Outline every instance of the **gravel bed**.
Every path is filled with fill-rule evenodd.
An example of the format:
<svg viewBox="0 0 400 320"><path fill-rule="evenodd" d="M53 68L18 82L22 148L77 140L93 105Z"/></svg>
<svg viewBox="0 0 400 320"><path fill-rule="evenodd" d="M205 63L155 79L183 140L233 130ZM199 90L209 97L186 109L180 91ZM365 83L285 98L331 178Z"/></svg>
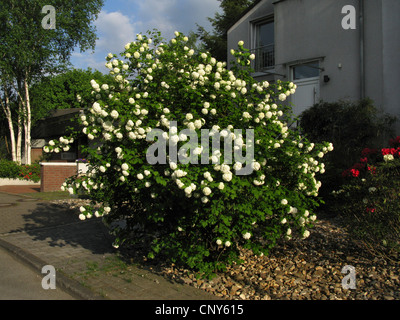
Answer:
<svg viewBox="0 0 400 320"><path fill-rule="evenodd" d="M79 210L79 207L82 206L88 205L90 204L90 200L88 199L78 199L80 198L74 199L67 199L55 200L51 200L50 203L58 205L69 208L73 210Z"/></svg>
<svg viewBox="0 0 400 320"><path fill-rule="evenodd" d="M244 263L239 265L232 265L226 272L218 274L213 280L196 279L195 275L186 270L178 268L173 265L165 266L153 266L144 260L143 266L174 281L187 284L211 293L223 299L236 300L382 300L400 300L400 282L399 278L400 262L398 258L392 259L386 259L374 256L365 248L351 240L345 230L341 227L337 219L321 216L315 223L315 227L311 230L311 234L307 239L298 241L285 241L277 245L268 256L258 257L246 250L241 250L241 257ZM353 266L355 270L355 289L345 289L342 285L342 280L347 274L342 273L342 268L348 265ZM78 209L83 204L82 200L60 200L52 202Z"/></svg>

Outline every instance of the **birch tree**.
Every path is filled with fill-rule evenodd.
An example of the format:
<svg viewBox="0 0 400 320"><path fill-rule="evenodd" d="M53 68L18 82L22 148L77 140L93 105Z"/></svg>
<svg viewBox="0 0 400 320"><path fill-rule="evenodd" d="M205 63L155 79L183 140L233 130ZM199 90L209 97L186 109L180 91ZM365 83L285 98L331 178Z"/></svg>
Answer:
<svg viewBox="0 0 400 320"><path fill-rule="evenodd" d="M31 126L32 108L40 108L40 105L31 105L30 92L31 85L49 74L56 74L65 68L69 63L70 57L75 48L85 51L89 49L94 50L96 39L95 28L91 23L96 20L103 4L104 0L72 0L68 1L56 0L9 0L1 1L0 24L0 105L6 117L9 127L13 161L22 162L21 156L22 140L26 164L31 164Z"/></svg>
<svg viewBox="0 0 400 320"><path fill-rule="evenodd" d="M21 110L19 107L17 110L17 118L18 116L17 125L17 133L14 127L13 118L13 114L12 110L15 110L12 94L9 84L3 75L0 79L0 83L3 97L0 100L1 108L5 115L7 121L10 134L12 160L19 163L21 162L21 136L22 132L21 119Z"/></svg>

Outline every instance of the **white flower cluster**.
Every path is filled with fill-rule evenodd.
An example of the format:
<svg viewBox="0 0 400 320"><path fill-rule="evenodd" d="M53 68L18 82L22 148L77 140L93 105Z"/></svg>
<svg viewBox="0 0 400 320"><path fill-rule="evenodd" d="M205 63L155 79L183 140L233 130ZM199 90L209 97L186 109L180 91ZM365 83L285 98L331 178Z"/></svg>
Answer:
<svg viewBox="0 0 400 320"><path fill-rule="evenodd" d="M79 216L78 216L80 220L84 220L92 218L93 216L97 217L97 218L110 213L111 212L111 208L107 205L102 208L104 209L95 210L93 214L89 211L88 211L86 207L82 206L79 207L80 212Z"/></svg>
<svg viewBox="0 0 400 320"><path fill-rule="evenodd" d="M91 115L83 114L81 117L82 124L84 125L82 132L87 135L89 140L94 140L95 138L102 139L106 141L110 141L114 139L121 142L125 137L132 140L139 139L145 139L147 133L151 131L151 127L143 127L143 121L148 112L147 108L143 108L138 104L141 99L146 99L148 96L148 92L134 94L136 98L130 97L127 103L134 106L131 112L132 119L128 119L124 124L121 123L119 111L95 101L89 111ZM99 90L105 90L108 94L109 86L104 84L100 87L93 79L92 85ZM117 100L111 92L109 98L112 100Z"/></svg>
<svg viewBox="0 0 400 320"><path fill-rule="evenodd" d="M287 90L283 93L279 94L279 99L280 101L284 101L292 94L294 94L297 87L297 85L291 82L290 84L289 82L289 89ZM282 88L283 87L278 87L279 92Z"/></svg>
<svg viewBox="0 0 400 320"><path fill-rule="evenodd" d="M383 156L383 158L385 162L392 161L394 160L394 156L391 154L387 154Z"/></svg>
<svg viewBox="0 0 400 320"><path fill-rule="evenodd" d="M282 218L280 223L287 226L286 233L286 239L292 239L292 227L288 225L288 221L297 221L297 227L304 228L308 222L310 223L316 220L316 214L311 214L307 209L301 212L295 207L293 207L289 204L287 199L282 199L280 204L286 208L287 216ZM310 230L304 229L302 236L303 239L307 238L310 234Z"/></svg>
<svg viewBox="0 0 400 320"><path fill-rule="evenodd" d="M47 145L43 147L43 151L46 153L58 153L62 151L66 152L70 150L70 143L71 145L74 141L74 139L73 138L69 138L61 137L57 140L50 140Z"/></svg>

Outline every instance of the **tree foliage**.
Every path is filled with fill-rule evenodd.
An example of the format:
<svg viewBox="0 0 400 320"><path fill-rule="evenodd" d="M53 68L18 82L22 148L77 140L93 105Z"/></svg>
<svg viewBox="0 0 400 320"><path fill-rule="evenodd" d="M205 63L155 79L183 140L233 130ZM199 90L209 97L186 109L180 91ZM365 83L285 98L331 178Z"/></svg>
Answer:
<svg viewBox="0 0 400 320"><path fill-rule="evenodd" d="M24 133L26 162L30 164L30 136L32 112L29 92L31 84L47 75L60 72L68 63L72 52L78 46L82 52L88 49L94 50L96 38L95 27L91 24L97 17L103 4L103 0L73 0L69 1L55 0L39 0L35 1L23 0L10 0L1 2L0 23L0 101L8 122L13 150L13 161L20 161L19 152L22 130ZM47 18L48 11L41 12L45 6L52 6L55 10L54 14L55 22L54 28L43 28L43 21ZM17 126L16 133L14 129L15 120Z"/></svg>
<svg viewBox="0 0 400 320"><path fill-rule="evenodd" d="M1 71L11 71L13 76L24 75L24 71L28 70L31 76L30 81L36 76L44 75L48 72L53 73L56 67L68 62L75 47L79 47L82 52L89 49L94 50L96 38L95 27L91 24L97 17L103 4L103 0L94 0L90 1L78 0L65 1L57 0L38 0L33 2L26 0L10 0L2 4L2 10L0 14L0 46L2 54L0 63ZM45 16L41 9L46 5L52 5L56 11L56 24L55 29L44 29L41 24Z"/></svg>
<svg viewBox="0 0 400 320"><path fill-rule="evenodd" d="M204 27L198 25L198 34L206 49L219 61L227 61L227 32L230 26L239 18L242 13L252 5L258 2L260 0L218 0L221 2L220 7L222 9L222 13L216 12L214 18L208 18L214 29L212 33L205 30Z"/></svg>
<svg viewBox="0 0 400 320"><path fill-rule="evenodd" d="M90 82L92 79L103 82L108 82L112 79L110 75L106 75L97 70L93 70L89 68L85 70L79 69L71 69L60 74L44 78L39 82L34 84L31 88L31 93L32 105L37 106L33 111L32 118L33 125L37 119L38 120L44 118L50 110L61 109L78 108L87 107L82 103L91 97L92 88Z"/></svg>

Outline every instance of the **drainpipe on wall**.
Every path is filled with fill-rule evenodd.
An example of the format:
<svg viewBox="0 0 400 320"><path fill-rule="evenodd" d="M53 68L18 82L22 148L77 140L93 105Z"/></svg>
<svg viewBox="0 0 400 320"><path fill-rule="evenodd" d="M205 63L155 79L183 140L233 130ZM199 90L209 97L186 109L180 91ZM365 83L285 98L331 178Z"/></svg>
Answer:
<svg viewBox="0 0 400 320"><path fill-rule="evenodd" d="M360 33L359 37L360 41L359 46L360 44L360 98L363 99L365 98L365 75L364 54L364 2L365 1L361 0L359 2L359 25Z"/></svg>

